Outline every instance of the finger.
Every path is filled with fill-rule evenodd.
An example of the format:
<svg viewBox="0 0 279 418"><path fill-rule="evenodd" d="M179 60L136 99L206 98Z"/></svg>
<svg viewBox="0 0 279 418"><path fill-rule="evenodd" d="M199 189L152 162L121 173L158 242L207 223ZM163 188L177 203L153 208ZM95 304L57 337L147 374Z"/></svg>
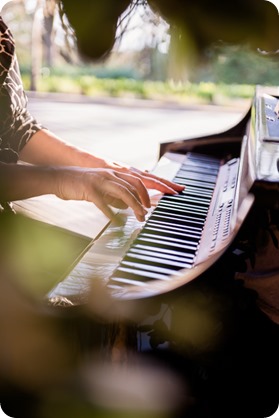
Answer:
<svg viewBox="0 0 279 418"><path fill-rule="evenodd" d="M117 177L121 177L120 178L128 183L127 186L129 189L130 185L132 185L141 202L144 206L149 208L151 204L150 202L150 198L147 190L141 178L140 177L125 173L119 172L116 173Z"/></svg>
<svg viewBox="0 0 279 418"><path fill-rule="evenodd" d="M111 220L113 219L114 215L115 215L113 211L105 202L101 197L98 198L97 199L95 195L93 200L92 198L92 203L100 210Z"/></svg>
<svg viewBox="0 0 279 418"><path fill-rule="evenodd" d="M116 208L121 209L127 209L127 204L122 201L111 196L107 196L106 201L107 204Z"/></svg>
<svg viewBox="0 0 279 418"><path fill-rule="evenodd" d="M161 191L165 193L169 193L174 194L183 190L184 190L185 186L176 183L163 178L159 177L154 174L146 172L142 172L139 170L135 168L131 168L133 174L140 177L147 188L153 188L157 190Z"/></svg>
<svg viewBox="0 0 279 418"><path fill-rule="evenodd" d="M176 183L163 178L157 176L146 171L144 172L134 167L130 167L116 166L112 167L119 173L131 174L135 177L140 178L145 186L148 188L152 188L160 191L164 193L175 194L184 190L185 186Z"/></svg>
<svg viewBox="0 0 279 418"><path fill-rule="evenodd" d="M161 183L167 186L172 189L176 192L180 192L184 190L185 188L185 186L168 180L161 178L159 178L155 176L155 179L159 180ZM153 175L148 175L153 179L154 179Z"/></svg>
<svg viewBox="0 0 279 418"><path fill-rule="evenodd" d="M186 187L179 185L177 185L171 182L167 181L162 181L164 180L157 177L152 177L148 176L143 178L143 181L145 185L148 189L155 189L163 193L172 194L177 194L177 193L182 191Z"/></svg>
<svg viewBox="0 0 279 418"><path fill-rule="evenodd" d="M112 181L107 182L106 190L104 196L105 201L111 201L112 197L116 199L121 201L133 210L137 219L142 222L145 218L147 212L140 201L135 196L131 190L124 185L120 183L116 183Z"/></svg>
<svg viewBox="0 0 279 418"><path fill-rule="evenodd" d="M135 187L128 182L117 176L116 173L110 170L101 171L101 176L97 177L97 183L93 188L90 181L86 200L91 201L111 219L114 214L109 206L112 202L118 202L117 205L121 205L124 208L131 207L139 221L144 221L147 211L145 210Z"/></svg>

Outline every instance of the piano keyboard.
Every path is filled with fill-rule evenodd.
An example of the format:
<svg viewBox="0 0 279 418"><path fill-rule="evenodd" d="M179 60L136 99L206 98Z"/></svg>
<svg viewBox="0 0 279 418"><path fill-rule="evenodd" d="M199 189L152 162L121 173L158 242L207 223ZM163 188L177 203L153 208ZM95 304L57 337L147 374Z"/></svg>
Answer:
<svg viewBox="0 0 279 418"><path fill-rule="evenodd" d="M219 159L195 153L180 154L174 153L166 153L157 164L153 173L185 185L185 191L176 195L164 195L155 207L151 209L145 222L138 222L130 208L119 212L111 223L93 243L89 249L66 277L49 293L49 297L63 296L78 303L89 296L93 281L97 280L103 282L111 296L117 299L130 299L148 297L168 292L196 278L212 265L228 247L251 206L253 200L248 194L240 205L238 201L239 173L239 159L233 159L225 163Z"/></svg>
<svg viewBox="0 0 279 418"><path fill-rule="evenodd" d="M177 183L185 185L184 191L177 195L164 195L160 200L127 252L109 279L108 286L115 289L124 285L144 286L147 281L154 280L169 280L175 276L179 275L180 270L192 268L197 263L208 257L210 253L218 249L218 244L228 236L234 203L234 197L236 189L239 159L234 159L223 165L219 159L208 156L192 153L188 153L173 179Z"/></svg>

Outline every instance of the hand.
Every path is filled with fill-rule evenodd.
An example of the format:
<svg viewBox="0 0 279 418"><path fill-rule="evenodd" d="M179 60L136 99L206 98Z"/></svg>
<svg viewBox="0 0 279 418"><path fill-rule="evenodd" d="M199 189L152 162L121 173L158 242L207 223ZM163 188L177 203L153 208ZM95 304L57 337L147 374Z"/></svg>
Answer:
<svg viewBox="0 0 279 418"><path fill-rule="evenodd" d="M128 172L117 171L112 169L94 168L96 169L77 167L55 167L55 194L59 197L65 200L85 200L93 203L107 216L111 219L114 214L110 206L122 209L129 207L133 210L137 219L142 222L145 218L147 212L146 208L150 207L150 200L146 189L140 176L133 175Z"/></svg>
<svg viewBox="0 0 279 418"><path fill-rule="evenodd" d="M185 186L180 185L171 181L167 180L145 171L144 172L136 168L127 166L113 162L109 162L105 162L107 168L110 168L118 172L123 173L130 174L140 179L147 189L156 189L162 193L175 194L184 190Z"/></svg>

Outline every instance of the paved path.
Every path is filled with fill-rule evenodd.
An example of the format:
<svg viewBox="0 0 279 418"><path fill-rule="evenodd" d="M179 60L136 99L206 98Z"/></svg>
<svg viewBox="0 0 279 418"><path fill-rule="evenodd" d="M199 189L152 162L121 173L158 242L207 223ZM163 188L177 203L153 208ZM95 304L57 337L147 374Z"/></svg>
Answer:
<svg viewBox="0 0 279 418"><path fill-rule="evenodd" d="M157 162L160 142L193 137L198 135L219 132L237 123L243 116L246 109L242 107L231 109L217 107L190 108L166 105L164 106L153 103L141 101L128 101L111 100L95 102L86 98L68 96L70 97L52 95L48 95L43 99L30 94L29 101L29 108L33 115L47 127L63 138L77 145L95 153L115 160L125 162L143 169L151 169Z"/></svg>

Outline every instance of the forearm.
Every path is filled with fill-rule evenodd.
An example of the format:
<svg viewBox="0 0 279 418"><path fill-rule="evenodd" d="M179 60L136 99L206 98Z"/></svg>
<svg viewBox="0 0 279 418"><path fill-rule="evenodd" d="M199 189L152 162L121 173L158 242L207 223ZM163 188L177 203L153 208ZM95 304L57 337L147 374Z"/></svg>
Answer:
<svg viewBox="0 0 279 418"><path fill-rule="evenodd" d="M117 177L112 170L63 166L41 166L0 163L0 202L19 200L46 194L53 194L64 200L83 200L94 203L108 218L112 218L114 214L110 206L118 208L132 207L138 220L143 221L146 213L144 206L149 206L149 197L141 181L127 174L119 174Z"/></svg>
<svg viewBox="0 0 279 418"><path fill-rule="evenodd" d="M75 166L97 168L106 168L106 162L102 159L91 154L66 142L48 130L42 129L33 135L29 142L24 147L19 154L20 160L33 164L42 165L54 165Z"/></svg>
<svg viewBox="0 0 279 418"><path fill-rule="evenodd" d="M19 155L20 160L40 166L66 166L87 168L94 169L109 169L119 173L128 174L132 177L136 177L141 180L145 187L151 189L155 189L163 193L174 193L182 191L184 187L158 177L150 173L144 172L135 168L120 164L100 158L72 145L65 142L51 132L43 129L34 134L21 151Z"/></svg>
<svg viewBox="0 0 279 418"><path fill-rule="evenodd" d="M55 170L50 167L40 167L24 165L0 163L0 202L18 200L45 194L56 194L55 184L56 186L55 177Z"/></svg>

